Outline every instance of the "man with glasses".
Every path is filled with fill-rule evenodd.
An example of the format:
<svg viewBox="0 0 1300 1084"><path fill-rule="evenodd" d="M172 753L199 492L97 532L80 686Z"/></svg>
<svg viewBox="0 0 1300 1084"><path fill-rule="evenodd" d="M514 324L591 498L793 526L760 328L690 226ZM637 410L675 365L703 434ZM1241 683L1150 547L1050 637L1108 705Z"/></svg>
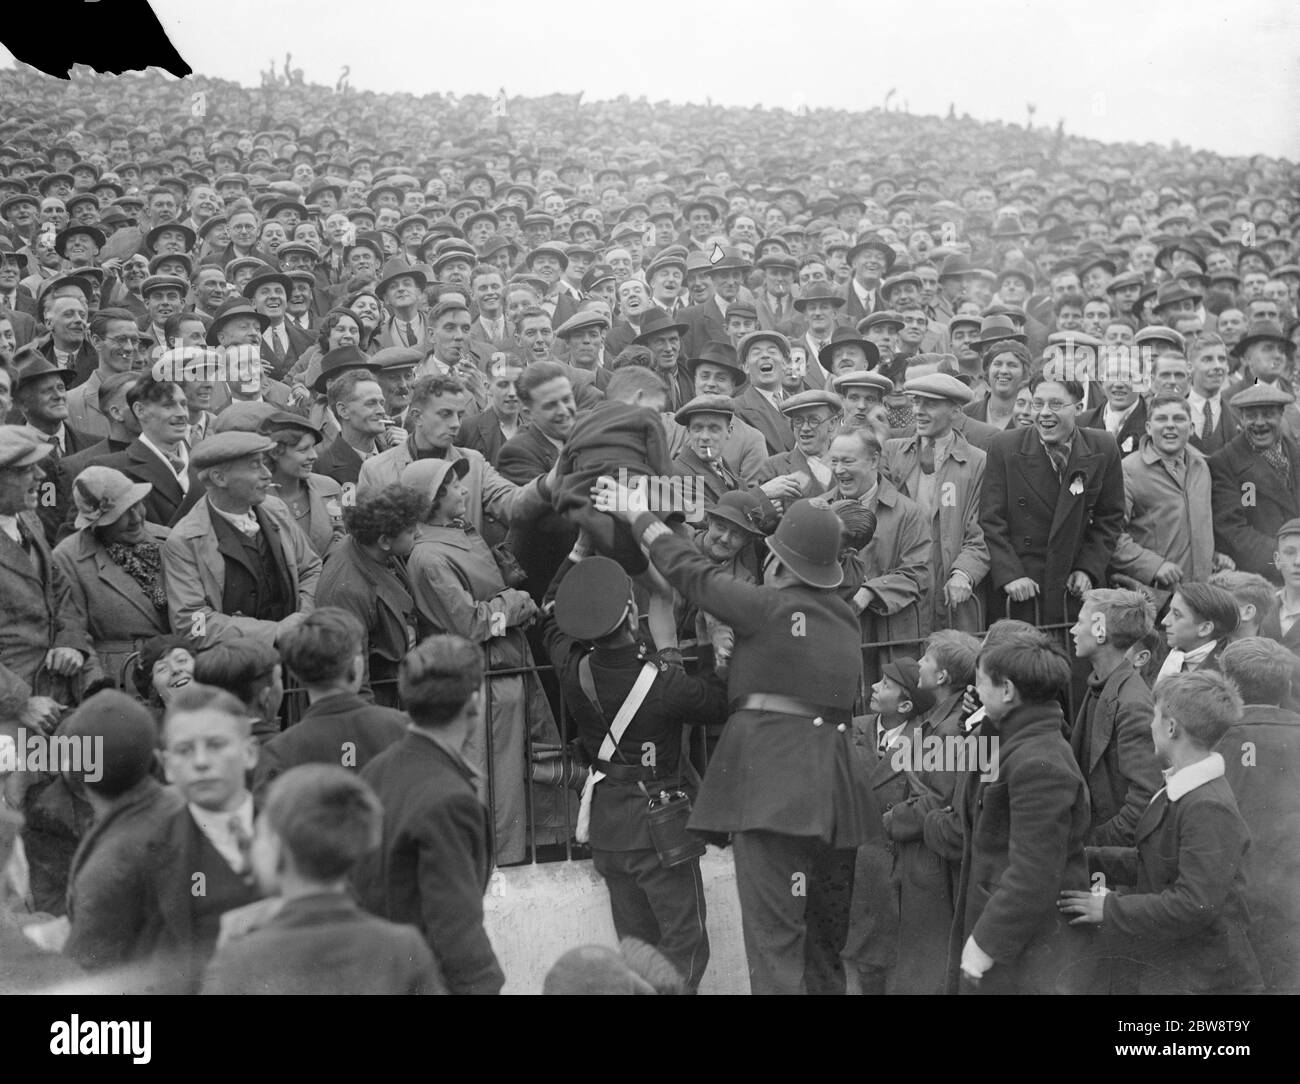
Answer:
<svg viewBox="0 0 1300 1084"><path fill-rule="evenodd" d="M825 493L835 482L829 464L824 461L831 442L838 431L843 417L844 406L839 396L825 390L809 390L786 398L779 408L788 421L794 437L794 448L767 457L754 477L757 484L770 499L783 502L787 507L796 500Z"/></svg>
<svg viewBox="0 0 1300 1084"><path fill-rule="evenodd" d="M141 336L134 317L125 309L105 309L96 313L90 322L90 340L98 358L98 365L87 381L71 390L67 397L69 423L73 429L97 439L105 439L109 436L110 424L99 403L99 390L102 383L114 374L128 372L134 369L141 343Z"/></svg>
<svg viewBox="0 0 1300 1084"><path fill-rule="evenodd" d="M1076 381L1062 378L1050 368L1030 382L1034 425L997 433L989 445L981 498L980 524L990 551L994 614L1003 616L1004 599L1011 616L1035 623L1057 624L1066 620L1064 592L1081 599L1086 591L1104 584L1104 575L1125 520L1125 496L1120 454L1114 437L1106 431L1078 428L1077 421L1084 388Z"/></svg>

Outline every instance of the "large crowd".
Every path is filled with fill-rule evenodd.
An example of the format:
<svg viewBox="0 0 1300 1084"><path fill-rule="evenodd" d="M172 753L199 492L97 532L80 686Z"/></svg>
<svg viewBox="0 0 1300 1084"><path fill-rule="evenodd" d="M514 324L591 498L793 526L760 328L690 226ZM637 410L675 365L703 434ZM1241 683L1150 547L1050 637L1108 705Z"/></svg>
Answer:
<svg viewBox="0 0 1300 1084"><path fill-rule="evenodd" d="M547 977L549 992L695 992L710 960L700 859L709 843L733 854L750 985L755 993L1298 992L1300 958L1300 411L1297 405L1300 179L1289 162L1083 140L1057 130L889 112L752 110L631 101L382 95L269 74L257 89L200 77L75 75L69 84L20 68L0 78L0 867L0 986L232 992L498 992L507 979L484 928L482 894L495 867L587 854L605 883L621 951L575 946Z"/></svg>

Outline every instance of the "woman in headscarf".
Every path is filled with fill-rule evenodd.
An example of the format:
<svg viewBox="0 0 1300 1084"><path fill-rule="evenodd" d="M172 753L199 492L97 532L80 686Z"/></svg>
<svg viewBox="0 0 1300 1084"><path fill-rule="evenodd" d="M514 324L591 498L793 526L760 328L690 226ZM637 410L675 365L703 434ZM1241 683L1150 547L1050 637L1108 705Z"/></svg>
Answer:
<svg viewBox="0 0 1300 1084"><path fill-rule="evenodd" d="M67 582L72 601L85 616L87 628L107 677L120 686L126 663L147 639L170 631L166 596L161 569L160 549L170 530L146 520L142 501L153 490L149 483L136 483L115 469L90 465L73 480L72 495L76 510L75 532L54 548L53 558Z"/></svg>
<svg viewBox="0 0 1300 1084"><path fill-rule="evenodd" d="M468 492L462 482L469 461L429 459L413 462L402 471L401 484L431 498L406 565L422 637L441 632L462 636L485 647L488 670L513 670L534 665L524 630L537 614L537 606L524 590L507 584L492 551L478 532L463 519ZM533 745L558 743L558 733L540 682L531 673L494 677L489 673L484 728L470 737L464 755L483 775L495 816L495 853L501 866L524 861L528 812L525 786L531 774L526 736L530 734ZM538 843L559 841L544 828L554 826L538 794L534 812L535 837Z"/></svg>

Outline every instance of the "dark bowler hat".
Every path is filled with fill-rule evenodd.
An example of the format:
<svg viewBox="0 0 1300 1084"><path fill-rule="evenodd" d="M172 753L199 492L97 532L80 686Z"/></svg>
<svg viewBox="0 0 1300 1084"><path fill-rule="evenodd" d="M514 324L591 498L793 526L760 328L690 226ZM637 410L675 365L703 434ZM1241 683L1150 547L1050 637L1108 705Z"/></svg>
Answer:
<svg viewBox="0 0 1300 1084"><path fill-rule="evenodd" d="M1161 309L1185 300L1191 300L1198 303L1202 300L1202 295L1199 291L1189 288L1181 278L1164 283L1159 286L1153 308L1157 313Z"/></svg>
<svg viewBox="0 0 1300 1084"><path fill-rule="evenodd" d="M708 262L708 266L700 269L707 273L711 271L738 270L747 271L752 269L753 265L736 250L715 245L714 251L705 257ZM693 270L690 259L688 258L687 270ZM719 256L715 260L713 256Z"/></svg>
<svg viewBox="0 0 1300 1084"><path fill-rule="evenodd" d="M804 499L794 503L785 514L775 532L768 540L768 546L784 565L802 582L814 588L835 589L843 582L843 573L838 558L841 534L840 519L829 506Z"/></svg>
<svg viewBox="0 0 1300 1084"><path fill-rule="evenodd" d="M185 248L190 249L194 247L198 236L193 229L178 222L173 221L164 223L153 228L146 234L144 242L147 250L152 253L158 239L163 232L171 230L182 233L186 239Z"/></svg>
<svg viewBox="0 0 1300 1084"><path fill-rule="evenodd" d="M355 345L339 346L322 356L320 372L312 386L313 390L319 393L325 392L329 380L345 370L365 369L373 373L379 369L372 357Z"/></svg>
<svg viewBox="0 0 1300 1084"><path fill-rule="evenodd" d="M851 266L858 255L870 249L875 249L883 255L885 262L884 274L888 275L897 259L897 253L889 244L877 237L869 237L859 242L849 249L846 259Z"/></svg>
<svg viewBox="0 0 1300 1084"><path fill-rule="evenodd" d="M208 345L214 346L218 345L218 333L224 324L237 317L248 316L257 320L264 333L271 323L270 317L255 310L249 301L241 297L227 299L218 309L207 332L206 341Z"/></svg>
<svg viewBox="0 0 1300 1084"><path fill-rule="evenodd" d="M23 384L50 375L56 374L63 377L65 382L76 373L73 369L60 367L50 360L33 344L28 344L15 353L14 360L16 375L13 390L17 391Z"/></svg>
<svg viewBox="0 0 1300 1084"><path fill-rule="evenodd" d="M809 303L816 301L828 301L837 309L847 304L846 298L828 284L822 283L812 283L803 291L802 296L796 299L793 303L794 308L800 312L805 311Z"/></svg>
<svg viewBox="0 0 1300 1084"><path fill-rule="evenodd" d="M861 337L859 333L852 328L846 327L838 327L833 331L830 341L818 352L818 361L826 371L830 371L831 360L836 348L842 345L854 345L864 352L868 367L873 368L878 365L880 360L879 349L876 344Z"/></svg>
<svg viewBox="0 0 1300 1084"><path fill-rule="evenodd" d="M1294 353L1295 345L1285 335L1279 323L1269 320L1254 320L1249 323L1244 334L1232 350L1232 357L1242 357L1249 346L1257 341L1276 341L1282 344L1288 356Z"/></svg>
<svg viewBox="0 0 1300 1084"><path fill-rule="evenodd" d="M712 341L705 344L696 356L688 359L685 363L686 367L693 379L700 364L710 364L725 368L732 374L735 380L735 389L739 390L749 379L743 366L739 363L736 350L731 344L716 341Z"/></svg>
<svg viewBox="0 0 1300 1084"><path fill-rule="evenodd" d="M972 346L978 351L995 342L1007 340L1015 341L1023 344L1027 342L1027 334L1016 326L1015 322L1007 315L991 315L982 320L977 338L973 341Z"/></svg>
<svg viewBox="0 0 1300 1084"><path fill-rule="evenodd" d="M633 340L635 344L644 345L649 338L657 334L674 331L683 336L688 330L688 324L675 322L670 315L657 309L642 323L640 334Z"/></svg>
<svg viewBox="0 0 1300 1084"><path fill-rule="evenodd" d="M293 283L284 273L270 269L257 273L245 283L242 293L245 298L252 299L260 286L277 283L281 285L285 291L286 295L292 291Z"/></svg>
<svg viewBox="0 0 1300 1084"><path fill-rule="evenodd" d="M389 287L397 280L403 277L410 277L414 279L417 291L422 291L426 287L428 279L423 269L418 266L412 266L397 258L393 258L384 266L381 277L375 288L376 295L381 298Z"/></svg>
<svg viewBox="0 0 1300 1084"><path fill-rule="evenodd" d="M582 560L567 573L556 590L554 612L555 622L564 634L580 641L597 640L612 633L620 626L633 604L631 579L616 561L602 556L591 556Z"/></svg>
<svg viewBox="0 0 1300 1084"><path fill-rule="evenodd" d="M54 248L58 255L66 257L65 247L68 240L73 236L80 234L89 237L98 248L102 249L106 242L106 238L102 231L95 226L77 223L73 223L66 227L56 235Z"/></svg>

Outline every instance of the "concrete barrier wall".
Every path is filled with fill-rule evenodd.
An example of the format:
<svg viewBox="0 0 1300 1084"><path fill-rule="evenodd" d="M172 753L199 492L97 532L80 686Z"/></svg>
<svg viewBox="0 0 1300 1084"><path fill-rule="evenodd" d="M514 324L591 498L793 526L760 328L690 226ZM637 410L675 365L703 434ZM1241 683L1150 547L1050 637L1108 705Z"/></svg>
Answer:
<svg viewBox="0 0 1300 1084"><path fill-rule="evenodd" d="M546 973L564 951L585 944L617 944L604 883L588 860L511 867L494 872L485 899L485 927L506 976L505 994L540 994ZM710 960L701 987L701 994L749 994L749 988L733 863L730 852L710 846L700 862L706 900Z"/></svg>

